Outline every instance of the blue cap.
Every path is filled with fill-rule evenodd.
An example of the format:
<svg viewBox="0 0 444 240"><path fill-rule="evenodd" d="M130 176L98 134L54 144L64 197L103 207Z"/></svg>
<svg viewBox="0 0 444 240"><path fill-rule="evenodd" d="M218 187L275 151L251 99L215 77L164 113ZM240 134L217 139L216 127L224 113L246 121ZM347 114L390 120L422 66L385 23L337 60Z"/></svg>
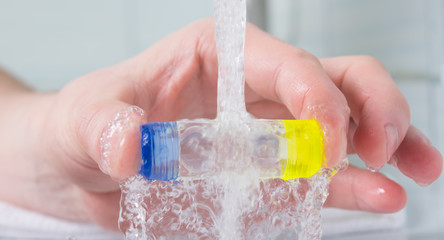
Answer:
<svg viewBox="0 0 444 240"><path fill-rule="evenodd" d="M177 179L179 170L179 152L180 148L179 141L179 135L176 122L152 122L141 126L140 128L141 134L141 167L138 173L148 180L163 180L168 181Z"/></svg>

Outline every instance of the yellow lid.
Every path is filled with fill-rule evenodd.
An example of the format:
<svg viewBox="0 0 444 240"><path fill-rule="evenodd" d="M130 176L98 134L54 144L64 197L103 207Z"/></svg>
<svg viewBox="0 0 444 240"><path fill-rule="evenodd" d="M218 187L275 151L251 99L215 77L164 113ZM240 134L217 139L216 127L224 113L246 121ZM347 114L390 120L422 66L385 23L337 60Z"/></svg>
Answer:
<svg viewBox="0 0 444 240"><path fill-rule="evenodd" d="M310 120L281 120L281 121L285 128L285 135L287 146L287 161L282 166L284 171L283 174L282 179L286 180L300 178L309 178L320 170L324 162L324 141L323 132L318 122L314 119Z"/></svg>

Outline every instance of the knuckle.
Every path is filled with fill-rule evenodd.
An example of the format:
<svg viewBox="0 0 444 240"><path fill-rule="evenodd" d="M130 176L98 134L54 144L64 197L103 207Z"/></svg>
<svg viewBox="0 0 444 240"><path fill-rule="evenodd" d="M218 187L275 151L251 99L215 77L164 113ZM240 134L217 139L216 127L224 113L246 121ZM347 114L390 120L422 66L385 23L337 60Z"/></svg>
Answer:
<svg viewBox="0 0 444 240"><path fill-rule="evenodd" d="M366 55L360 55L356 56L356 62L360 62L362 65L372 67L376 67L385 69L385 67L383 63L379 60L376 58L372 56Z"/></svg>
<svg viewBox="0 0 444 240"><path fill-rule="evenodd" d="M311 61L318 62L318 60L314 55L307 51L299 47L292 46L290 52L292 56L301 59Z"/></svg>
<svg viewBox="0 0 444 240"><path fill-rule="evenodd" d="M186 27L185 28L197 29L199 31L205 31L208 29L213 29L214 27L214 18L210 17L206 17L208 18L202 18L197 20Z"/></svg>

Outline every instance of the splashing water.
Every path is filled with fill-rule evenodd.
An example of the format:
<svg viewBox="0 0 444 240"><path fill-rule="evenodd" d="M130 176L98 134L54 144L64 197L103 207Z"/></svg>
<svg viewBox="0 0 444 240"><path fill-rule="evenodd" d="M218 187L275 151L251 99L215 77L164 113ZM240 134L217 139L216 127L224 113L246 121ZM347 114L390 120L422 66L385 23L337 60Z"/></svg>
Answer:
<svg viewBox="0 0 444 240"><path fill-rule="evenodd" d="M127 239L300 239L320 239L322 231L320 210L328 195L328 186L331 176L347 163L332 169L324 168L310 178L283 180L278 178L272 179L261 179L258 170L250 167L252 159L243 152L249 147L246 136L250 134L246 123L252 119L246 111L244 96L244 54L246 15L246 0L215 0L216 39L219 69L218 82L218 115L215 121L216 127L213 138L216 144L214 148L201 150L200 155L214 160L218 165L223 166L224 171L205 178L195 179L191 178L178 181L148 181L139 175L131 177L120 184L122 192L119 225Z"/></svg>

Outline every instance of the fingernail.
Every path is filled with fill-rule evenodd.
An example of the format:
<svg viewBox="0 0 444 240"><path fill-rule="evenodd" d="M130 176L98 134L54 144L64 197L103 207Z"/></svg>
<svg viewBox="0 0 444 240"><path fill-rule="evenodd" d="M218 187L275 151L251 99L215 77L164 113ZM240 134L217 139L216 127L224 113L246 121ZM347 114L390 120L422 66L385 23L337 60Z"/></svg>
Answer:
<svg viewBox="0 0 444 240"><path fill-rule="evenodd" d="M332 136L336 137L334 140L338 147L329 152L328 153L327 167L328 166L330 167L335 166L340 163L343 159L347 158L347 138L346 131L345 127L338 127L333 134L329 135L326 135L326 140L327 144L331 144L332 140Z"/></svg>
<svg viewBox="0 0 444 240"><path fill-rule="evenodd" d="M360 156L363 161L365 164L367 168L370 172L377 172L385 165L385 161L381 163L369 161L365 158L363 157L365 156Z"/></svg>
<svg viewBox="0 0 444 240"><path fill-rule="evenodd" d="M340 160L341 158L342 160L346 158L347 158L347 144L348 140L347 131L344 127L343 132L343 136L342 143L343 141L342 147L342 151L340 156Z"/></svg>
<svg viewBox="0 0 444 240"><path fill-rule="evenodd" d="M385 126L386 140L386 160L388 161L391 157L392 155L395 151L398 144L398 131L394 124L388 124Z"/></svg>
<svg viewBox="0 0 444 240"><path fill-rule="evenodd" d="M340 118L341 118L344 125L340 126L338 129L338 136L340 136L340 140L338 138L337 141L340 141L340 144L339 143L340 148L338 154L337 159L335 159L335 165L340 164L341 161L347 158L347 150L348 134L347 136L348 129L349 117L347 116L341 115Z"/></svg>
<svg viewBox="0 0 444 240"><path fill-rule="evenodd" d="M423 133L419 131L418 130L418 134L421 140L427 145L432 145L432 143L428 137Z"/></svg>
<svg viewBox="0 0 444 240"><path fill-rule="evenodd" d="M393 167L398 168L397 163L398 165L398 156L395 154L394 153L388 162L388 164L392 165Z"/></svg>
<svg viewBox="0 0 444 240"><path fill-rule="evenodd" d="M370 172L378 172L382 167L377 166L379 167L368 166L370 165L368 164L366 164L367 168Z"/></svg>
<svg viewBox="0 0 444 240"><path fill-rule="evenodd" d="M344 158L336 167L337 171L343 171L347 170L350 164L348 160L348 158Z"/></svg>
<svg viewBox="0 0 444 240"><path fill-rule="evenodd" d="M432 183L426 183L419 181L415 180L416 184L422 187L426 187L430 185Z"/></svg>
<svg viewBox="0 0 444 240"><path fill-rule="evenodd" d="M119 148L122 144L125 139L124 138L125 132L131 127L130 124L131 123L139 121L143 118L144 114L143 110L135 106L131 106L124 109L116 114L113 120L110 121L107 126L104 130L100 139L101 153L101 160L98 165L102 172L106 174L111 175L112 163L119 154Z"/></svg>

